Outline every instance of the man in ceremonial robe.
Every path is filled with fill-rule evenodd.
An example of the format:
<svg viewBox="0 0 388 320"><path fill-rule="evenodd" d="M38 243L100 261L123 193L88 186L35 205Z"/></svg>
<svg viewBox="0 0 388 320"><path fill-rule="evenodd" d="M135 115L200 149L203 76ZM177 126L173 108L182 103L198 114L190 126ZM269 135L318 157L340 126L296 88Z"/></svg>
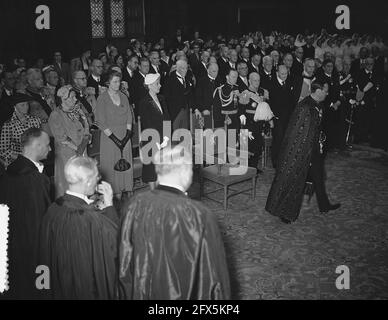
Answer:
<svg viewBox="0 0 388 320"><path fill-rule="evenodd" d="M50 289L43 292L44 298L50 299L116 299L116 286L117 228L118 218L112 202L113 194L111 186L105 182L97 185L100 178L97 167L97 162L93 159L85 157L72 157L66 164L64 170L69 187L65 195L57 199L49 208L42 222L40 244L40 264L48 266L50 270ZM94 201L88 198L97 192L100 196L100 200Z"/></svg>
<svg viewBox="0 0 388 320"><path fill-rule="evenodd" d="M341 204L330 204L325 188L324 179L324 169L322 151L321 128L322 108L321 104L326 98L328 91L328 84L314 82L311 87L312 94L300 102L294 111L291 117L281 146L281 150L279 155L277 171L270 190L266 205L266 210L273 215L279 217L281 221L287 224L293 222L298 218L303 200L305 185L308 174L310 174L317 197L319 209L322 214L327 213L331 210L335 210L339 208Z"/></svg>
<svg viewBox="0 0 388 320"><path fill-rule="evenodd" d="M0 203L5 204L9 207L10 213L9 256L9 275L10 289L9 296L14 299L35 299L39 297L39 293L35 286L35 280L37 276L35 272L38 265L39 231L42 219L47 209L51 203L50 194L50 183L49 179L43 172L43 167L41 160L46 158L50 150L50 140L48 134L37 128L30 128L21 135L22 153L12 164L8 166L6 174L0 178Z"/></svg>
<svg viewBox="0 0 388 320"><path fill-rule="evenodd" d="M172 148L167 147L156 153L154 160L159 186L154 190L139 194L132 200L122 221L119 251L119 293L121 299L150 300L217 300L230 298L230 282L223 242L217 223L217 217L199 202L189 199L186 192L192 182L192 156L189 151L179 146Z"/></svg>

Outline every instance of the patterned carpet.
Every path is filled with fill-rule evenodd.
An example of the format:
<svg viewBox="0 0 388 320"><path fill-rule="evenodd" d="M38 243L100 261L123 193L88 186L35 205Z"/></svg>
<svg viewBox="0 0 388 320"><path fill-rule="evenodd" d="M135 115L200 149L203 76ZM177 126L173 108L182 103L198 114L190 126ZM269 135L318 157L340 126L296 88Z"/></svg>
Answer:
<svg viewBox="0 0 388 320"><path fill-rule="evenodd" d="M325 216L320 215L314 197L309 204L305 201L298 220L294 224L286 225L263 210L274 173L272 169L268 169L259 177L256 198L253 202L248 195L242 194L231 198L229 208L225 215L222 206L210 200L203 200L218 216L224 237L232 285L233 298L238 299L388 299L388 159L380 154L366 151L355 151L350 155L330 154L326 162L327 176L327 190L332 202L342 202L342 208ZM345 264L350 270L350 290L338 290L335 284L337 276L336 267ZM194 197L197 192L195 183L190 193Z"/></svg>

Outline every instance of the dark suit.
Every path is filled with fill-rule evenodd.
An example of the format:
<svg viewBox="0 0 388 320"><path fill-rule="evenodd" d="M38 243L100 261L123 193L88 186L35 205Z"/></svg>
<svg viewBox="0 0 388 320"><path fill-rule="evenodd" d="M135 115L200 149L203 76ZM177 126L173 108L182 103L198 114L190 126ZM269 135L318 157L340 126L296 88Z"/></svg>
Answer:
<svg viewBox="0 0 388 320"><path fill-rule="evenodd" d="M165 90L165 96L170 115L173 122L173 129L183 128L188 129L189 125L189 108L192 108L194 106L193 85L190 78L186 75L185 82L186 86L183 85L178 78L177 73L175 72L169 75L169 77L166 83Z"/></svg>
<svg viewBox="0 0 388 320"><path fill-rule="evenodd" d="M299 76L303 73L304 67L302 62L300 62L295 58L294 57L293 64L290 71L293 77L295 77Z"/></svg>
<svg viewBox="0 0 388 320"><path fill-rule="evenodd" d="M124 81L128 83L129 98L129 102L130 104L134 104L135 102L134 98L135 96L135 91L134 78L136 71L133 71L132 73L132 77L129 73L126 67L122 69L122 81Z"/></svg>
<svg viewBox="0 0 388 320"><path fill-rule="evenodd" d="M100 81L98 82L90 75L87 80L87 86L95 89L95 95L96 99L97 99L100 93L99 92L99 86L102 86L102 80L100 76Z"/></svg>
<svg viewBox="0 0 388 320"><path fill-rule="evenodd" d="M267 75L265 71L263 69L261 73L260 72L260 76L261 82L260 80L261 85L260 86L265 89L269 91L271 87L272 78L273 79L277 77L273 71L269 74Z"/></svg>
<svg viewBox="0 0 388 320"><path fill-rule="evenodd" d="M269 90L269 104L276 118L274 122L273 134L272 153L272 158L273 166L276 168L278 157L280 151L280 147L291 115L294 109L294 102L292 92L292 84L289 78L286 80L284 86L281 85L276 77L274 77L271 82L271 86Z"/></svg>
<svg viewBox="0 0 388 320"><path fill-rule="evenodd" d="M170 117L168 111L164 97L162 95L158 95L158 99L162 108L162 112L149 94L148 94L140 101L139 108L139 113L141 121L141 130L152 129L156 130L159 134L159 139L158 143L162 143L164 135L163 132L163 121L169 121ZM151 164L143 164L142 175L142 181L147 183L156 181L157 179L155 171L154 164L150 163ZM148 154L149 157L151 157L151 150Z"/></svg>
<svg viewBox="0 0 388 320"><path fill-rule="evenodd" d="M133 82L134 97L133 99L135 106L134 112L136 117L140 114L140 109L139 111L140 105L140 101L148 94L148 90L146 89L144 85L144 80L145 78L138 70L134 73Z"/></svg>
<svg viewBox="0 0 388 320"><path fill-rule="evenodd" d="M372 129L372 124L375 112L376 95L377 89L381 84L381 76L375 72L369 73L364 69L360 72L356 78L356 83L360 90L363 90L370 81L374 85L370 90L365 93L363 100L366 105L360 106L356 109L355 126L355 138L356 142L364 142L368 141L368 137L371 133Z"/></svg>
<svg viewBox="0 0 388 320"><path fill-rule="evenodd" d="M261 49L258 45L254 45L252 42L248 47L248 48L250 52L250 57L252 57L256 54L258 54L262 55L261 50Z"/></svg>
<svg viewBox="0 0 388 320"><path fill-rule="evenodd" d="M5 90L6 89L3 89L0 100L0 131L2 126L7 120L11 119L14 109L11 103L12 95L14 94L12 90L11 96L10 94L9 96Z"/></svg>
<svg viewBox="0 0 388 320"><path fill-rule="evenodd" d="M247 84L245 84L245 83L239 75L237 81L238 90L241 92L246 91L244 90L248 90L249 85L248 78L248 76L246 80L247 80Z"/></svg>
<svg viewBox="0 0 388 320"><path fill-rule="evenodd" d="M350 72L354 78L358 78L359 75L362 70L364 70L364 61L362 63L360 58L356 59L351 63L351 68ZM365 60L367 59L363 59Z"/></svg>
<svg viewBox="0 0 388 320"><path fill-rule="evenodd" d="M317 79L322 82L325 83L325 82L329 84L329 91L328 95L323 103L324 107L323 112L323 117L322 126L327 138L326 145L328 149L333 148L341 148L340 143L341 121L339 108L337 111L329 105L340 100L340 87L339 78L334 74L330 77L324 73L322 69L317 70ZM339 106L340 109L342 106Z"/></svg>
<svg viewBox="0 0 388 320"><path fill-rule="evenodd" d="M248 74L251 74L253 72L259 73L260 75L260 69L259 67L257 68L254 67L251 62L248 64Z"/></svg>
<svg viewBox="0 0 388 320"><path fill-rule="evenodd" d="M53 63L54 69L57 73L58 73L59 77L63 78L65 82L65 84L69 84L70 83L72 78L70 70L70 66L66 63L61 63L60 65L56 63Z"/></svg>
<svg viewBox="0 0 388 320"><path fill-rule="evenodd" d="M199 79L195 90L195 104L197 109L202 112L205 110L209 110L210 111L213 104L213 96L214 92L218 85L216 81L217 80L211 80L206 74L206 76Z"/></svg>
<svg viewBox="0 0 388 320"><path fill-rule="evenodd" d="M194 67L193 66L193 71L194 75L196 78L198 80L203 77L207 75L207 67L201 62Z"/></svg>
<svg viewBox="0 0 388 320"><path fill-rule="evenodd" d="M315 57L315 48L312 46L305 45L302 47L304 51L303 50L304 58L309 58L314 59Z"/></svg>
<svg viewBox="0 0 388 320"><path fill-rule="evenodd" d="M223 60L224 59L220 57L217 61L217 63L219 67L218 77L217 77L220 83L224 84L226 81L226 76L229 71L230 68L229 63L227 60L226 62Z"/></svg>

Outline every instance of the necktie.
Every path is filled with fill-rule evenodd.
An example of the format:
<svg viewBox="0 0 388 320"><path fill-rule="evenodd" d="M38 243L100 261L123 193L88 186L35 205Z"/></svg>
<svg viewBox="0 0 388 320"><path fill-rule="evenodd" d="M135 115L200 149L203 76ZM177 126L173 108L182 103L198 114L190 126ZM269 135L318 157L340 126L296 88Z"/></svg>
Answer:
<svg viewBox="0 0 388 320"><path fill-rule="evenodd" d="M184 87L185 89L186 87L186 83L184 78L180 76L177 77L181 80Z"/></svg>
<svg viewBox="0 0 388 320"><path fill-rule="evenodd" d="M285 85L285 81L282 81L282 87L286 86Z"/></svg>

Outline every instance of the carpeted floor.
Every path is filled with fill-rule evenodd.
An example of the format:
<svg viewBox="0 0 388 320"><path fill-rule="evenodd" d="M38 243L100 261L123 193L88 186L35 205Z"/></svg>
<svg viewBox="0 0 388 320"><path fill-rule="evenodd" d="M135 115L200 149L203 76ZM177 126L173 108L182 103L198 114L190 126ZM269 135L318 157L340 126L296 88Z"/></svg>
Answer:
<svg viewBox="0 0 388 320"><path fill-rule="evenodd" d="M224 238L232 283L232 293L234 299L388 299L388 159L380 154L366 151L355 151L348 155L330 154L326 162L327 176L327 190L332 202L342 202L342 208L325 216L320 215L314 197L310 203L304 202L299 218L294 224L286 225L264 211L264 207L274 172L269 168L259 177L256 198L253 202L248 195L242 194L231 198L229 208L225 215L221 205L209 200L203 200L218 216ZM336 267L344 264L350 269L350 290L340 290L336 289ZM195 196L197 187L195 184L190 193Z"/></svg>

